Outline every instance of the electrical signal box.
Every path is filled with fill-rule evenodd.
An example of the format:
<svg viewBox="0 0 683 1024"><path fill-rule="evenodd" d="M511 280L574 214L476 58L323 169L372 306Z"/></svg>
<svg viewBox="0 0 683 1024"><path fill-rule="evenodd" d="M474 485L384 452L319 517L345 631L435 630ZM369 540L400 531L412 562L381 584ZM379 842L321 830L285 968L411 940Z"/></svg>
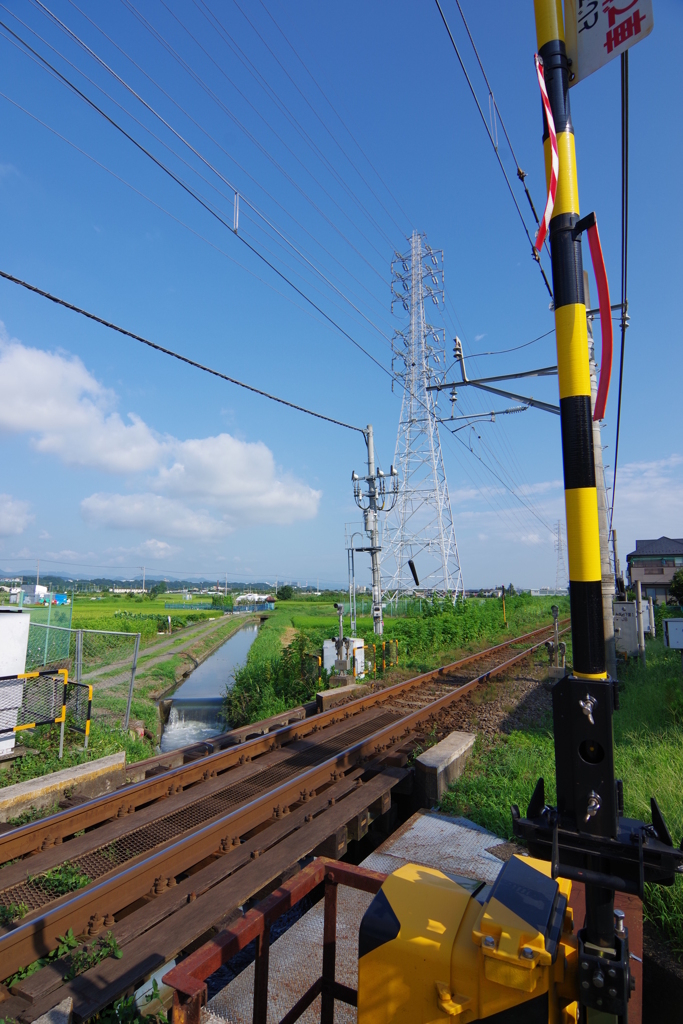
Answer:
<svg viewBox="0 0 683 1024"><path fill-rule="evenodd" d="M615 601L613 605L614 613L614 628L616 649L617 653L633 656L637 655L639 651L638 644L637 610L635 601ZM650 631L649 608L647 602L642 601L643 630L646 634Z"/></svg>
<svg viewBox="0 0 683 1024"><path fill-rule="evenodd" d="M664 636L665 646L670 648L683 650L683 618L663 619L664 629Z"/></svg>

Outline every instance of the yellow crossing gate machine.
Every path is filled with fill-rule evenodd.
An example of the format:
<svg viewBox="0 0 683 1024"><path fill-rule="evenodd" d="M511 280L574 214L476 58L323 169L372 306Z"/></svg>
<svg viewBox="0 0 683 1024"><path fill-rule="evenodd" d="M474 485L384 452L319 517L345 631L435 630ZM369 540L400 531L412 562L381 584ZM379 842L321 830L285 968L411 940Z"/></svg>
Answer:
<svg viewBox="0 0 683 1024"><path fill-rule="evenodd" d="M406 864L389 876L363 917L359 938L358 1024L463 1024L484 1019L492 1024L575 1024L579 1007L575 999L577 950L569 901L571 882L550 878L550 863L514 855L504 866L493 886L414 864Z"/></svg>

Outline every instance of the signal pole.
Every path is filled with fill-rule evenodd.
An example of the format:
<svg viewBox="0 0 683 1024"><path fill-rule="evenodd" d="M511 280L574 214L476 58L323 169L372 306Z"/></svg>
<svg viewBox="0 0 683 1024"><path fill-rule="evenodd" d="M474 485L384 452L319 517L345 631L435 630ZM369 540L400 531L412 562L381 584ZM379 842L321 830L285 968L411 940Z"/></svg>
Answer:
<svg viewBox="0 0 683 1024"><path fill-rule="evenodd" d="M612 752L612 714L615 690L606 672L602 598L602 576L592 421L591 394L581 240L581 229L574 134L569 103L569 69L565 43L562 0L534 0L537 42L557 138L559 169L555 202L549 226L556 333L569 568L573 666L573 676L555 685L553 695L558 811L574 821L576 829L597 839L615 840L618 834L618 806ZM617 942L613 893L606 874L594 870L595 881L586 881L586 925L579 933L579 959L588 961L588 952L618 949L627 957L627 942ZM599 736L603 739L604 763L582 763L574 737L586 733L592 743ZM591 1021L604 1004L601 993L589 983L579 997L583 1009L582 1021ZM551 143L548 122L543 112L543 140L547 180L551 174ZM564 766L556 763L560 742L568 761ZM606 1014L599 1019L616 1023L618 1017Z"/></svg>
<svg viewBox="0 0 683 1024"><path fill-rule="evenodd" d="M556 329L569 567L574 673L579 678L606 678L597 492L594 459L589 361L581 241L581 231L575 231L580 218L574 135L569 104L568 71L561 0L535 0L538 53L543 61L545 80L556 129L559 160L557 193L549 229L552 262L554 309ZM544 117L544 146L547 173L550 168L550 142L547 122Z"/></svg>
<svg viewBox="0 0 683 1024"><path fill-rule="evenodd" d="M364 432L367 448L367 475L362 478L353 471L352 476L355 502L364 514L364 526L370 540L370 546L362 550L370 551L372 571L372 610L374 634L383 635L382 594L379 556L381 549L379 542L379 526L378 513L385 510L387 497L391 503L385 511L391 511L395 504L398 493L398 475L392 464L390 471L391 489L387 495L386 476L375 464L373 429L371 423ZM361 490L361 479L366 483L368 489L364 494Z"/></svg>

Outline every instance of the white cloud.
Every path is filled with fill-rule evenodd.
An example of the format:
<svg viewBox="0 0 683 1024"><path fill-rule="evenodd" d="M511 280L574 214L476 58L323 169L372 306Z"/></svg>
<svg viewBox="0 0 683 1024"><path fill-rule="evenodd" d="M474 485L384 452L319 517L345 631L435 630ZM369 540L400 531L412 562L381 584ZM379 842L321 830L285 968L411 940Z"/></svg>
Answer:
<svg viewBox="0 0 683 1024"><path fill-rule="evenodd" d="M614 524L619 535L621 556L623 561L627 550L632 550L636 539L656 538L660 536L683 537L683 455L673 454L667 458L645 462L634 462L619 466L615 501Z"/></svg>
<svg viewBox="0 0 683 1024"><path fill-rule="evenodd" d="M152 538L139 545L136 551L139 555L155 559L160 559L176 553L179 549L165 542Z"/></svg>
<svg viewBox="0 0 683 1024"><path fill-rule="evenodd" d="M128 413L128 424L112 409L116 397L92 376L78 358L27 347L14 340L7 340L3 325L0 340L0 377L3 381L3 400L0 404L0 431L31 434L37 451L58 456L65 462L120 473L137 472L152 468L161 457L161 442L135 413Z"/></svg>
<svg viewBox="0 0 683 1024"><path fill-rule="evenodd" d="M9 494L4 493L0 495L0 536L15 536L21 534L34 516L30 514L30 506L29 502L16 499Z"/></svg>
<svg viewBox="0 0 683 1024"><path fill-rule="evenodd" d="M115 494L99 492L81 501L81 509L86 522L93 525L118 529L134 529L146 531L159 528L168 536L205 539L212 539L232 532L229 525L212 517L204 510L195 511L178 501L151 493Z"/></svg>
<svg viewBox="0 0 683 1024"><path fill-rule="evenodd" d="M475 341L479 341L486 337L486 333L481 333L483 334L479 334L475 335Z"/></svg>
<svg viewBox="0 0 683 1024"><path fill-rule="evenodd" d="M139 479L134 494L97 492L80 503L85 520L94 525L125 529L139 529L160 536L212 539L224 536L241 525L257 523L287 524L316 516L321 493L276 467L273 454L263 442L245 442L225 433L210 437L183 440L156 432L132 411L124 419L115 408L116 395L97 381L80 360L65 353L40 351L9 339L0 323L0 369L4 395L0 410L0 432L29 434L37 451L59 457L63 462Z"/></svg>
<svg viewBox="0 0 683 1024"><path fill-rule="evenodd" d="M152 485L154 489L179 498L193 496L220 510L228 520L240 520L248 515L249 521L287 523L315 516L321 493L289 476L278 476L272 454L263 442L245 443L225 433L215 437L177 442L172 447L174 460L170 466L161 466Z"/></svg>

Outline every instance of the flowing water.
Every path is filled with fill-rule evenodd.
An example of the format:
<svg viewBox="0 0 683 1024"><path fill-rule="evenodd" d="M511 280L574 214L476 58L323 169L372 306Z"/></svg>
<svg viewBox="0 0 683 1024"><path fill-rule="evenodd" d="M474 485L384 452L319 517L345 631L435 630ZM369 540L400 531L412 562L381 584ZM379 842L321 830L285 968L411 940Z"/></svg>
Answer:
<svg viewBox="0 0 683 1024"><path fill-rule="evenodd" d="M232 684L234 670L245 662L249 650L256 637L258 630L258 625L247 625L234 634L213 654L197 667L174 693L168 722L164 729L160 746L163 753L207 739L224 731L229 727L219 716L226 687Z"/></svg>

